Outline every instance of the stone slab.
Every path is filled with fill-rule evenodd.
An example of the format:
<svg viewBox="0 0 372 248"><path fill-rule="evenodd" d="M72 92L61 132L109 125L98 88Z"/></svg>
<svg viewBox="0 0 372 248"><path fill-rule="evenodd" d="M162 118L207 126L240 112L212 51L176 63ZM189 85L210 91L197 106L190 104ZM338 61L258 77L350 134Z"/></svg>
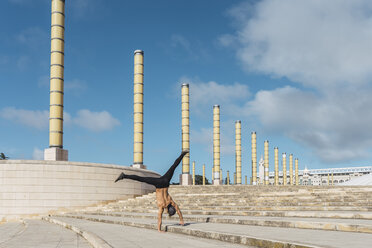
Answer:
<svg viewBox="0 0 372 248"><path fill-rule="evenodd" d="M91 232L94 233L103 239L113 247L118 248L134 247L143 248L166 247L188 248L192 247L199 248L216 248L218 247L233 248L248 247L243 245L231 244L214 240L196 238L174 233L160 233L155 230L142 229L134 227L104 223L100 223L84 220L68 218L59 218L61 217L55 219L57 219Z"/></svg>
<svg viewBox="0 0 372 248"><path fill-rule="evenodd" d="M345 248L349 247L358 248L362 248L369 247L372 242L372 234L332 231L310 230L275 227L267 227L243 225L212 223L203 223L189 222L188 225L182 227L178 225L178 221L168 221L163 221L165 229L171 230L175 227L174 231L178 233L191 234L205 233L206 235L215 233L217 237L221 237L221 234L231 235L233 237L245 237L247 236L259 239L275 241L292 244L302 245L310 247L326 247ZM87 215L86 217L90 220L102 221L108 223L112 222L141 227L143 226L156 228L157 221L154 219L145 219L127 218L108 216L101 216ZM184 233L183 231L179 229L184 229Z"/></svg>
<svg viewBox="0 0 372 248"><path fill-rule="evenodd" d="M51 161L68 161L68 150L67 150L60 148L54 147L52 148L48 148L44 150L44 160Z"/></svg>
<svg viewBox="0 0 372 248"><path fill-rule="evenodd" d="M25 220L26 226L25 230L14 235L9 239L0 243L0 248L36 248L34 247L42 248L59 247L70 248L74 248L78 247L83 248L89 248L91 247L87 241L83 238L75 233L69 230L59 226L45 222L41 220ZM1 224L0 226L0 238L2 235Z"/></svg>

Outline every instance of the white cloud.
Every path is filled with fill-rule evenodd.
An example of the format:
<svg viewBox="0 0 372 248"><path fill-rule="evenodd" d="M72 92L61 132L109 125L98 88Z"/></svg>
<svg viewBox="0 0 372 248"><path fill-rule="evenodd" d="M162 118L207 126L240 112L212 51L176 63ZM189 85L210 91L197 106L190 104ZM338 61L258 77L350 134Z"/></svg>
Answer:
<svg viewBox="0 0 372 248"><path fill-rule="evenodd" d="M83 109L85 110L79 110L76 117L72 117L68 112L64 112L64 124L67 126L76 125L87 129L93 131L97 132L101 131L110 130L121 123L118 120L111 116L111 114L106 111L98 112L93 112L89 110ZM19 109L12 107L7 107L0 110L0 118L2 118L22 125L42 130L43 129L47 129L49 126L49 111L45 110L29 110Z"/></svg>
<svg viewBox="0 0 372 248"><path fill-rule="evenodd" d="M97 112L93 112L89 110L85 109L81 110L78 110L77 117L73 119L73 123L84 128L97 132L113 129L115 126L120 125L120 121L111 116L111 114L106 111Z"/></svg>
<svg viewBox="0 0 372 248"><path fill-rule="evenodd" d="M49 39L48 33L39 27L31 27L22 31L16 36L16 40L20 43L24 45L26 45L33 48L37 48L44 44L48 43Z"/></svg>
<svg viewBox="0 0 372 248"><path fill-rule="evenodd" d="M325 162L341 162L366 157L368 154L368 150L372 145L372 116L370 112L372 105L371 91L362 92L357 90L323 95L310 92L306 92L290 87L285 87L271 91L261 91L257 93L255 99L247 103L245 110L247 115L256 115L264 127L273 131L283 133L294 140L309 147Z"/></svg>
<svg viewBox="0 0 372 248"><path fill-rule="evenodd" d="M226 155L231 155L235 153L234 134L234 121L220 121L220 150L221 154ZM200 144L204 146L205 150L211 154L213 154L213 128L202 128L199 130L191 130L190 137L193 143ZM213 125L213 123L210 124Z"/></svg>
<svg viewBox="0 0 372 248"><path fill-rule="evenodd" d="M218 84L217 82L211 81L206 83L200 81L196 79L190 79L186 77L182 77L180 81L184 83L189 83L190 87L190 103L191 111L195 111L195 113L204 115L209 112L211 113L214 104L221 105L221 111L224 111L224 113L232 115L236 115L236 107L235 103L240 101L245 100L250 96L250 93L247 85L236 83L229 85Z"/></svg>
<svg viewBox="0 0 372 248"><path fill-rule="evenodd" d="M237 54L246 69L260 72L278 77L286 77L295 82L299 82L305 85L322 89L326 86L332 86L346 84L357 85L369 83L372 77L372 59L368 51L372 50L372 2L368 0L357 0L351 1L345 0L329 1L265 0L253 5L246 3L242 4L232 9L230 13L240 25L236 33L236 37L240 44Z"/></svg>
<svg viewBox="0 0 372 248"><path fill-rule="evenodd" d="M39 149L35 147L33 151L32 159L37 160L44 160L44 151Z"/></svg>
<svg viewBox="0 0 372 248"><path fill-rule="evenodd" d="M223 46L235 46L237 42L237 38L234 36L230 34L225 34L218 37L218 44L221 44Z"/></svg>
<svg viewBox="0 0 372 248"><path fill-rule="evenodd" d="M4 119L12 121L20 124L38 129L44 129L48 127L48 125L49 111L43 110L45 111L35 110L36 111L30 110L19 109L12 107L7 107L0 110L0 117Z"/></svg>
<svg viewBox="0 0 372 248"><path fill-rule="evenodd" d="M237 106L237 111L246 117L256 116L264 129L280 133L309 148L324 162L345 162L370 156L372 145L371 109L372 81L372 58L368 53L372 48L372 2L365 0L348 1L344 0L330 1L264 0L253 4L245 2L228 11L235 21L236 33L232 36L224 35L219 38L220 43L236 49L237 57L247 71L253 71L277 77L285 77L304 86L305 90L292 87L283 87L273 90L259 91L252 100L246 102L243 107Z"/></svg>

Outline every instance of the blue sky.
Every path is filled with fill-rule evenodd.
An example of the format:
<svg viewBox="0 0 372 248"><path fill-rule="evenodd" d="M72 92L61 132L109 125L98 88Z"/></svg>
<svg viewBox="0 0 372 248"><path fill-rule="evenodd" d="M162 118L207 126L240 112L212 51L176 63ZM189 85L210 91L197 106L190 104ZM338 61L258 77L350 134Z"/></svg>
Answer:
<svg viewBox="0 0 372 248"><path fill-rule="evenodd" d="M211 177L212 155L212 105L221 104L221 165L224 176L227 170L234 171L234 120L242 120L243 175L251 176L250 132L257 131L258 156L262 155L264 139L270 141L270 170L273 170L274 147L279 146L279 154L285 152L299 158L301 170L306 165L310 168L320 168L370 165L372 141L372 95L372 57L368 55L372 48L372 3L364 0L348 1L344 0L322 1L269 0L255 1L172 1L66 0L65 65L65 105L64 148L69 150L69 160L130 165L132 161L133 63L133 51L141 48L145 53L145 110L144 163L152 170L163 174L181 151L181 121L180 86L182 82L190 83L191 117L191 161L196 161L197 173L201 175L201 164L207 165L207 177ZM49 67L50 55L50 0L5 0L0 2L0 83L2 91L0 105L0 150L13 159L38 159L48 144Z"/></svg>

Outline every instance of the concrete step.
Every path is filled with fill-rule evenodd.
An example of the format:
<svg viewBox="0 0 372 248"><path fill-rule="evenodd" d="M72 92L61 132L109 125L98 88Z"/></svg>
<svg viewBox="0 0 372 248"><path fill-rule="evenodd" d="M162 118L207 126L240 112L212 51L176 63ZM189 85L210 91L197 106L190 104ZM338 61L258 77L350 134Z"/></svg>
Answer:
<svg viewBox="0 0 372 248"><path fill-rule="evenodd" d="M199 248L217 248L221 247L228 248L233 248L254 247L224 242L214 239L207 239L191 236L183 235L168 231L166 234L157 232L155 228L149 229L134 227L111 223L97 222L86 220L62 217L56 218L54 216L52 220L56 220L72 227L74 227L86 232L94 233L98 237L106 242L108 247L113 248L142 247L140 248L169 247L188 248L192 247ZM95 246L98 247L102 246Z"/></svg>
<svg viewBox="0 0 372 248"><path fill-rule="evenodd" d="M7 223L0 226L0 248L27 248L31 247L46 248L55 247L74 248L78 247L85 248L90 248L91 246L86 240L72 231L56 225L40 220L25 220L24 223L17 227L14 223Z"/></svg>
<svg viewBox="0 0 372 248"><path fill-rule="evenodd" d="M231 243L236 243L249 245L257 247L339 247L337 248L350 247L356 248L363 247L368 247L372 242L372 235L364 233L345 232L335 231L314 230L290 228L254 226L246 225L227 224L217 223L206 223L190 222L185 226L179 226L176 221L164 220L164 229L170 232L184 234L197 237L221 240ZM156 219L138 218L129 218L113 216L82 215L74 217L79 218L76 223L83 220L86 221L101 223L107 223L116 224L111 226L121 225L128 226L152 229L156 229L157 223ZM52 217L54 218L61 219L68 222L73 218L64 217ZM144 240L145 235L142 235Z"/></svg>
<svg viewBox="0 0 372 248"><path fill-rule="evenodd" d="M281 227L307 229L340 231L351 232L369 233L372 234L372 220L354 219L318 218L280 217L235 216L207 215L188 215L184 214L184 220L188 222L215 223L232 224L249 225L260 226ZM138 218L157 219L157 213L141 213L119 212L114 212L102 213L96 212L96 213L68 215L64 215L67 217L74 217L94 215L112 216L128 218ZM173 220L176 218L165 215L164 214L163 219L168 220Z"/></svg>
<svg viewBox="0 0 372 248"><path fill-rule="evenodd" d="M372 212L348 211L232 211L226 210L214 211L189 210L181 209L182 213L188 215L206 215L229 216L257 216L280 217L289 217L312 218L325 218L348 219L357 219L372 220ZM110 211L105 211L105 209L95 209L97 210L79 212L79 214L86 214L95 213L104 215L116 212ZM157 209L155 207L150 211L143 212L125 211L119 211L115 213L121 213L121 212L134 214L143 213L157 213ZM74 213L66 213L69 214L76 214Z"/></svg>
<svg viewBox="0 0 372 248"><path fill-rule="evenodd" d="M320 192L318 193L327 192L372 192L372 186L260 186L240 185L242 186L236 185L231 185L227 186L227 185L216 186L208 185L204 186L200 185L192 186L179 186L171 185L169 190L176 190L180 192L186 192L199 191L208 192L212 191L215 192L219 192L230 191L228 192L236 191L259 192Z"/></svg>
<svg viewBox="0 0 372 248"><path fill-rule="evenodd" d="M193 200L195 201L188 200L186 201L173 198L174 201L181 205L198 206L217 206L221 205L228 206L283 206L310 206L308 207L315 206L353 206L372 207L372 203L358 202L307 202L275 201L251 202L246 202L238 200L231 199L230 201L218 200L204 201L206 200ZM119 204L117 205L130 206L135 206L142 205L144 206L153 204L156 200L151 201L143 202L134 202L130 204Z"/></svg>
<svg viewBox="0 0 372 248"><path fill-rule="evenodd" d="M234 196L217 196L211 197L202 195L197 195L191 196L185 195L183 196L178 194L174 195L170 194L174 200L187 201L211 201L228 202L232 199L237 200L240 202L250 203L273 202L291 202L298 203L296 202L307 203L311 203L316 202L320 203L325 202L347 202L352 203L354 202L371 204L372 202L369 198L364 198L367 196L363 196L363 198L356 198L348 197L350 198L338 197L328 197L330 198L312 197L269 197L249 198L238 195ZM149 202L157 198L154 196L150 198L142 199L128 200L127 203L142 202Z"/></svg>
<svg viewBox="0 0 372 248"><path fill-rule="evenodd" d="M360 211L365 212L372 211L372 207L354 207L346 206L342 207L326 206L218 206L220 205L212 206L194 206L179 204L182 209L193 210L217 210L252 211L306 211ZM123 206L119 206L115 207L113 206L105 208L107 209L118 210L122 209L123 210L137 210L135 209L141 210L152 209L156 208L156 204L154 201L153 204L149 204L144 206L139 205L137 206L128 206L130 207Z"/></svg>

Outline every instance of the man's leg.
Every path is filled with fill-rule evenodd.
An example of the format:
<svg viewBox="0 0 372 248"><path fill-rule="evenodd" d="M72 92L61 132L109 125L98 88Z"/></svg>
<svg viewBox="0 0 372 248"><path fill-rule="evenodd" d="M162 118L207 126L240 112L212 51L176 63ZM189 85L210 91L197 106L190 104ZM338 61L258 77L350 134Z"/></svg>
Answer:
<svg viewBox="0 0 372 248"><path fill-rule="evenodd" d="M176 159L174 163L170 168L162 177L163 178L167 179L169 183L171 179L175 170L180 163L183 158L188 152L189 151L183 151L180 156Z"/></svg>
<svg viewBox="0 0 372 248"><path fill-rule="evenodd" d="M116 182L123 179L131 179L137 181L142 182L155 186L159 183L160 178L148 177L143 177L135 175L130 175L124 174L123 171L115 181Z"/></svg>

